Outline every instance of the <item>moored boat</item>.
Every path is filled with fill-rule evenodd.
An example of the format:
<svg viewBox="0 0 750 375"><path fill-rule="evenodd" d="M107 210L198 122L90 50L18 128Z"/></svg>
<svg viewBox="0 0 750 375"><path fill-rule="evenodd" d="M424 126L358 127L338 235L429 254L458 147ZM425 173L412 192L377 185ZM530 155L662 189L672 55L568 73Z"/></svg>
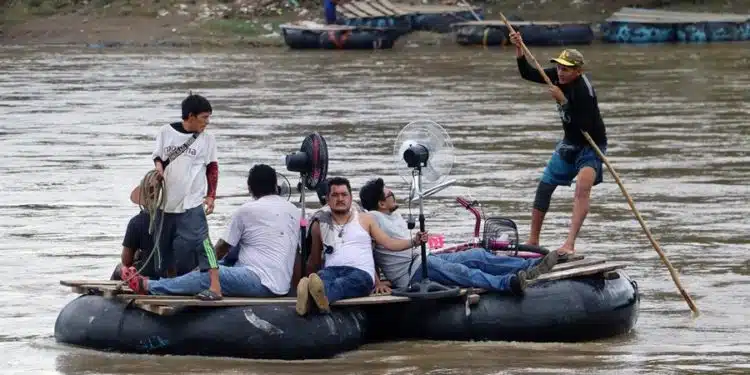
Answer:
<svg viewBox="0 0 750 375"><path fill-rule="evenodd" d="M340 23L347 25L361 25L396 28L406 32L415 31L425 31L441 33L451 32L451 24L453 23L482 18L483 9L465 6L431 5L422 4L414 5L397 2L393 3L388 0L360 0L343 3L337 6L337 13L341 16Z"/></svg>
<svg viewBox="0 0 750 375"><path fill-rule="evenodd" d="M509 21L515 30L519 31L523 36L524 42L528 45L546 46L555 45L578 45L591 44L594 39L594 35L589 23L583 22L573 22L531 21ZM480 45L484 46L505 45L510 45L509 31L504 22L493 20L474 21L455 23L451 25L455 34L455 41L461 45Z"/></svg>
<svg viewBox="0 0 750 375"><path fill-rule="evenodd" d="M602 37L604 41L612 43L639 43L710 42L745 41L750 40L750 15L667 11L650 9L630 8L625 7L616 12L606 19L602 25Z"/></svg>
<svg viewBox="0 0 750 375"><path fill-rule="evenodd" d="M391 49L401 33L396 29L362 26L330 25L325 25L309 22L281 24L280 26L285 42L291 49Z"/></svg>

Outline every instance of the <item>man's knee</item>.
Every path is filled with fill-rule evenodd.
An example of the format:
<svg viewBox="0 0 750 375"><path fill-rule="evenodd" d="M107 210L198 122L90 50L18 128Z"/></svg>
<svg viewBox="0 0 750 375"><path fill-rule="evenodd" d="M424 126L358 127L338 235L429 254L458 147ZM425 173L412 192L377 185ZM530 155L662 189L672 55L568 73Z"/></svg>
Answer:
<svg viewBox="0 0 750 375"><path fill-rule="evenodd" d="M594 167L588 166L584 166L579 172L576 178L576 182L575 195L576 198L583 197L588 197L595 182L596 178L596 171Z"/></svg>
<svg viewBox="0 0 750 375"><path fill-rule="evenodd" d="M542 212L546 212L549 208L552 194L553 194L556 188L556 185L551 184L544 182L540 182L537 188L533 205L533 208L538 210Z"/></svg>

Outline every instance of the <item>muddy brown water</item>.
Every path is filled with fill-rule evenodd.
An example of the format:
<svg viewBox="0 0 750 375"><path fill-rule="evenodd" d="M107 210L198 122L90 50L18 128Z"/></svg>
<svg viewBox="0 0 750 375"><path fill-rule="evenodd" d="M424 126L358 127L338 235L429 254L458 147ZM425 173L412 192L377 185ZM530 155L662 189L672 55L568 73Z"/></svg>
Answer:
<svg viewBox="0 0 750 375"><path fill-rule="evenodd" d="M0 50L0 153L4 161L0 183L0 276L0 349L5 354L1 373L68 374L306 374L453 374L584 373L631 374L750 373L750 273L748 260L750 219L750 90L748 43L704 45L583 47L610 137L609 158L703 314L694 320L610 174L594 189L592 208L576 246L581 253L634 262L626 271L638 281L642 295L640 317L632 333L606 340L580 344L411 341L368 345L330 360L298 362L112 354L57 345L52 332L58 311L75 296L57 283L60 279L107 278L117 261L127 221L138 209L127 200L130 189L148 169L153 136L160 125L179 117L179 103L190 88L208 96L216 107L210 128L218 138L220 165L219 194L243 193L247 170L254 162L265 162L283 170L282 156L298 148L304 135L319 130L329 142L330 174L350 177L355 189L372 176L383 176L401 198L407 190L392 158L393 142L400 128L414 119L431 119L445 126L455 145L454 185L427 202L428 228L454 240L469 239L474 218L453 201L458 194L480 199L487 214L513 217L526 237L536 182L562 129L545 87L520 80L511 50L444 47L371 52L295 52L282 50L158 51L9 47ZM567 232L573 189L558 188L541 238L544 246L560 246ZM219 237L242 198L218 200L216 211L209 219L212 239ZM532 48L541 62L558 53L557 49Z"/></svg>

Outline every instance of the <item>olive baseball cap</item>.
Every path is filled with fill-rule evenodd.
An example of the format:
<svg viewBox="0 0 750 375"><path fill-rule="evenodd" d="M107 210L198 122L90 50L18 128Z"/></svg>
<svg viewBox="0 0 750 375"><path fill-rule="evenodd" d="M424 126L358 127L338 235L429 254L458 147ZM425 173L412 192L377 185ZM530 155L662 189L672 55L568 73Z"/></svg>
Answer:
<svg viewBox="0 0 750 375"><path fill-rule="evenodd" d="M575 67L584 66L585 62L583 55L578 50L574 49L564 49L557 58L549 60L552 62L559 64L570 67Z"/></svg>

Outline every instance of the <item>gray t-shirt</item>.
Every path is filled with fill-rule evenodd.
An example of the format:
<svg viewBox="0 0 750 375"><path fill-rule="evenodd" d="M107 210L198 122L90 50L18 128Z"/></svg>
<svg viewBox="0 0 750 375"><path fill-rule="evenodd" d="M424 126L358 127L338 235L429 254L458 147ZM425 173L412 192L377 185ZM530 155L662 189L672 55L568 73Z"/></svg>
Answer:
<svg viewBox="0 0 750 375"><path fill-rule="evenodd" d="M421 263L421 259L420 252L413 248L397 252L388 250L376 244L374 253L376 265L380 267L384 273L387 279L391 281L393 287L398 288L403 288L407 286L411 277L415 274ZM396 213L387 214L374 210L369 212L376 220L380 228L389 236L396 239L410 239L411 237L407 224L401 215ZM409 272L409 267L411 263L411 272Z"/></svg>

